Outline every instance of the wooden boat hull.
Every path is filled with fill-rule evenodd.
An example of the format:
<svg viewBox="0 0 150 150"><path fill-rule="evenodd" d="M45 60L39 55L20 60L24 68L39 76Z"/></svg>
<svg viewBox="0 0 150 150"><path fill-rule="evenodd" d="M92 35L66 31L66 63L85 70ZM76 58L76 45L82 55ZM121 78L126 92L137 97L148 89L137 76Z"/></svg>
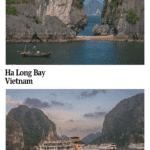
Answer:
<svg viewBox="0 0 150 150"><path fill-rule="evenodd" d="M20 54L24 57L49 57L51 53L51 52L37 53L28 53L24 52Z"/></svg>

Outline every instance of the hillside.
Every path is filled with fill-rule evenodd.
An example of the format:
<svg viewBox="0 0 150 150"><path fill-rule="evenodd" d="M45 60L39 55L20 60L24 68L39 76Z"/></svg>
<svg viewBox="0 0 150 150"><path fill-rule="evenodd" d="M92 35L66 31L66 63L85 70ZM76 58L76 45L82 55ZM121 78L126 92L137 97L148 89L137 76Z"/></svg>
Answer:
<svg viewBox="0 0 150 150"><path fill-rule="evenodd" d="M99 137L101 134L101 132L99 132L95 134L90 134L83 138L82 140L85 144L86 145L87 145L92 141Z"/></svg>
<svg viewBox="0 0 150 150"><path fill-rule="evenodd" d="M50 120L48 118L41 110L34 108L29 109L27 106L21 105L17 108L15 108L11 110L10 111L8 114L9 117L12 118L18 122L21 126L23 131L24 139L24 143L26 147L29 147L37 145L41 141L43 130L45 131L45 135L46 139L51 140L49 139L54 140L58 138L56 131L56 128L54 123Z"/></svg>
<svg viewBox="0 0 150 150"><path fill-rule="evenodd" d="M105 0L105 5L104 5L101 17L101 24L108 24L113 26L112 31L111 33L117 35L119 39L120 38L127 38L140 39L144 39L144 0Z"/></svg>
<svg viewBox="0 0 150 150"><path fill-rule="evenodd" d="M23 132L21 126L17 121L13 119L8 116L6 116L6 150L24 150L24 141Z"/></svg>
<svg viewBox="0 0 150 150"><path fill-rule="evenodd" d="M117 104L115 108L113 108L106 116L103 125L102 133L100 137L99 137L90 143L93 144L108 143L113 142L117 144L119 146L127 146L131 143L143 143L144 141L144 94L142 93L143 94L139 94L127 99L123 100L118 104Z"/></svg>

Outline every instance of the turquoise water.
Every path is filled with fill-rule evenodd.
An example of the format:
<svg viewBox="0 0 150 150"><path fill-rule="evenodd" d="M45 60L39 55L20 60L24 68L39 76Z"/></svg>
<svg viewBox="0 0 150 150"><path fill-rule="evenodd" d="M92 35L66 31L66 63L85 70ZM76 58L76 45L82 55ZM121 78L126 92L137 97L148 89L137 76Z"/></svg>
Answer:
<svg viewBox="0 0 150 150"><path fill-rule="evenodd" d="M81 42L59 43L37 43L19 44L13 43L15 44L6 44L6 64L39 64L43 65L60 64L64 64L85 65L103 65L124 64L144 64L144 44L142 43L126 43L122 42L100 41L83 41ZM27 51L32 49L33 46L37 46L37 51L46 52L52 52L52 53L49 58L39 58L29 57L23 58L20 54L24 49L25 45L27 45ZM88 24L84 31L81 32L77 35L82 36L93 36L92 31L93 28L95 24L99 24L100 26L100 18L99 16L91 17L93 16L88 16Z"/></svg>
<svg viewBox="0 0 150 150"><path fill-rule="evenodd" d="M78 36L94 36L92 32L93 29L96 24L101 25L100 20L100 16L87 16L88 22L87 26L84 28L84 31L80 31L82 32L78 33Z"/></svg>

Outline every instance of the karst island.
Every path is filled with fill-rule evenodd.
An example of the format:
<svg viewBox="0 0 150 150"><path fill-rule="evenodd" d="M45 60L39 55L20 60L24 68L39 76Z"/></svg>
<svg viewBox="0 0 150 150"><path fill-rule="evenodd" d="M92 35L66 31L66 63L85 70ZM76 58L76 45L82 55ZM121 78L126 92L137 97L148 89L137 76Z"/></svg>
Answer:
<svg viewBox="0 0 150 150"><path fill-rule="evenodd" d="M144 64L144 0L73 0L6 0L6 64ZM48 59L40 58L31 59L27 58L22 60L22 56L34 57L39 56L48 56Z"/></svg>

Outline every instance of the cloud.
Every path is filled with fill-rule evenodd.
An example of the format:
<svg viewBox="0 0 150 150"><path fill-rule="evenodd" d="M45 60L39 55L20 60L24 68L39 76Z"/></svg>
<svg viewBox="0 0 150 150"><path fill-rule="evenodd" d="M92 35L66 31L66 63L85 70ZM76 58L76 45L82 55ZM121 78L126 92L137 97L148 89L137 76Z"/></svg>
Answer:
<svg viewBox="0 0 150 150"><path fill-rule="evenodd" d="M106 91L107 90L92 90L91 92L87 91L81 93L78 98L82 98L81 99L89 97L95 96L99 93L104 93L105 95Z"/></svg>
<svg viewBox="0 0 150 150"><path fill-rule="evenodd" d="M42 102L41 100L35 98L31 99L33 98L27 98L24 102L24 104L31 108L34 107L35 108L39 108L43 109L53 107L60 107L58 106L68 108L72 108L72 105L67 103L63 103L56 101L51 101L51 103L50 104L46 102Z"/></svg>
<svg viewBox="0 0 150 150"><path fill-rule="evenodd" d="M54 94L50 94L50 96L57 96Z"/></svg>
<svg viewBox="0 0 150 150"><path fill-rule="evenodd" d="M102 108L99 106L95 109L100 110Z"/></svg>
<svg viewBox="0 0 150 150"><path fill-rule="evenodd" d="M19 100L17 101L13 100L13 98L9 95L7 95L6 98L6 105L12 105L16 107L23 104L23 101Z"/></svg>
<svg viewBox="0 0 150 150"><path fill-rule="evenodd" d="M71 119L67 121L71 123L75 122L75 120Z"/></svg>
<svg viewBox="0 0 150 150"><path fill-rule="evenodd" d="M89 118L95 118L102 117L106 115L106 112L96 112L94 113L89 113L84 115L84 117Z"/></svg>
<svg viewBox="0 0 150 150"><path fill-rule="evenodd" d="M29 107L42 108L47 108L51 106L46 102L42 102L41 100L35 98L31 99L32 98L27 98L24 102L24 104L28 106Z"/></svg>
<svg viewBox="0 0 150 150"><path fill-rule="evenodd" d="M49 118L51 120L56 124L56 127L57 133L59 136L64 134L68 136L69 137L76 136L80 136L78 137L82 138L88 135L88 134L100 132L102 128L104 119L104 117L103 116L100 120L99 118L91 120L91 118L87 118L83 117L80 113L76 112L60 111L52 110L48 109L44 109L43 111ZM60 131L60 127L61 129L61 134Z"/></svg>
<svg viewBox="0 0 150 150"><path fill-rule="evenodd" d="M51 104L51 106L65 106L65 104L60 102L54 101L52 101Z"/></svg>
<svg viewBox="0 0 150 150"><path fill-rule="evenodd" d="M64 103L56 101L51 101L50 107L51 105L51 107L55 106L53 107L58 106L60 106L65 107L71 109L72 107L72 105L68 103Z"/></svg>

